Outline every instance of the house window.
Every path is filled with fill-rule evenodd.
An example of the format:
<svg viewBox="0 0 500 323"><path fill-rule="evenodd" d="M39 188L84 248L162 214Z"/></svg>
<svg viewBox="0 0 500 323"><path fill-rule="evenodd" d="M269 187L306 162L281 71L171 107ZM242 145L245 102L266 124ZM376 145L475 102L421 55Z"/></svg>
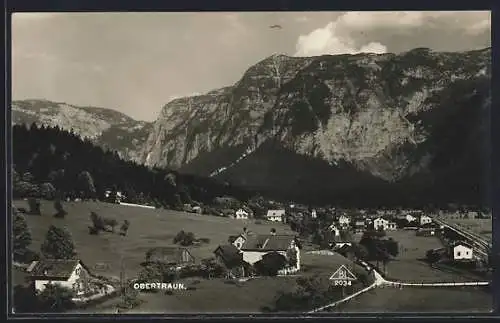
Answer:
<svg viewBox="0 0 500 323"><path fill-rule="evenodd" d="M241 243L238 243L236 244L239 249L241 247Z"/></svg>
<svg viewBox="0 0 500 323"><path fill-rule="evenodd" d="M457 251L457 257L460 257L461 256L461 252L459 251Z"/></svg>

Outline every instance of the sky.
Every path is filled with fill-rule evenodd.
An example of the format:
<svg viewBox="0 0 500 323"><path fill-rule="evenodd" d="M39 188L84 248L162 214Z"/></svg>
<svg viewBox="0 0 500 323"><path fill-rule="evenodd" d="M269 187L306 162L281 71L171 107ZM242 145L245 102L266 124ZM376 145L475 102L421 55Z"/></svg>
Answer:
<svg viewBox="0 0 500 323"><path fill-rule="evenodd" d="M409 12L265 12L127 13L14 13L12 19L12 100L31 99L43 99L75 105L100 107L118 110L138 120L154 121L164 105L174 98L204 93L237 82L249 67L275 53L293 56L313 56L330 54L403 52L418 47L428 47L437 51L459 51L485 48L491 46L491 12L449 12L413 11ZM269 28L277 24L282 28Z"/></svg>

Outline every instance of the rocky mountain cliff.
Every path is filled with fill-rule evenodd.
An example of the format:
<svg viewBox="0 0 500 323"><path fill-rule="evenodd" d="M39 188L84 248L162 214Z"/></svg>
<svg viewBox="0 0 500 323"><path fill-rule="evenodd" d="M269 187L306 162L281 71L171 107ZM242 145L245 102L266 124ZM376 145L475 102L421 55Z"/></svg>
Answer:
<svg viewBox="0 0 500 323"><path fill-rule="evenodd" d="M120 156L126 159L140 161L139 153L151 130L152 124L147 122L137 121L122 113L114 110L101 108L89 107L79 107L63 103L59 103L43 100L21 100L23 101L12 101L12 123L17 124L28 124L35 123L40 125L57 126L65 130L70 130L84 138L88 138L101 147L117 151Z"/></svg>
<svg viewBox="0 0 500 323"><path fill-rule="evenodd" d="M165 105L140 153L140 160L147 165L173 168L200 175L214 176L235 184L291 196L307 195L323 199L373 200L390 196L413 200L478 202L486 193L485 183L489 168L484 162L488 157L489 121L491 65L491 49L454 53L434 52L423 47L400 54L369 54L325 56L302 58L274 55L249 68L236 84L202 95L176 99Z"/></svg>

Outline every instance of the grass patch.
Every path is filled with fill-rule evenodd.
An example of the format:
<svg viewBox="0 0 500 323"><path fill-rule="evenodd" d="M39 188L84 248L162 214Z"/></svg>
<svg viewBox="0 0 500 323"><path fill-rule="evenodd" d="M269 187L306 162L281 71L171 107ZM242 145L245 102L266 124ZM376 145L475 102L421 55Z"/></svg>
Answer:
<svg viewBox="0 0 500 323"><path fill-rule="evenodd" d="M145 209L99 202L63 202L64 207L68 213L65 219L58 219L51 217L54 212L52 201L41 201L41 210L42 216L27 216L28 224L32 233L33 243L30 248L38 252L50 225L65 226L71 232L79 258L96 274L118 277L120 272L120 259L123 255L126 276L132 279L140 270L140 263L145 260L145 253L149 248L161 246L174 246L172 239L181 230L188 232L193 232L196 236L210 239L210 243L191 248L191 252L196 261L213 256L213 252L219 244L226 244L229 236L241 233L244 226L254 232L263 234L269 233L271 228L275 228L279 234L290 234L294 233L284 224L263 222L257 226L252 220L236 220L206 215L202 216L182 212L160 209ZM130 220L131 224L126 237L104 232L97 235L89 235L88 226L92 224L89 217L92 210L102 216L116 219L120 224L124 220ZM12 203L17 207L28 207L26 200L16 200Z"/></svg>
<svg viewBox="0 0 500 323"><path fill-rule="evenodd" d="M478 312L491 312L492 308L492 298L490 294L481 289L468 287L462 288L455 287L453 288L406 288L402 289L394 288L380 288L372 290L355 298L347 303L339 305L340 306L331 310L333 312L429 312L460 312L465 313Z"/></svg>

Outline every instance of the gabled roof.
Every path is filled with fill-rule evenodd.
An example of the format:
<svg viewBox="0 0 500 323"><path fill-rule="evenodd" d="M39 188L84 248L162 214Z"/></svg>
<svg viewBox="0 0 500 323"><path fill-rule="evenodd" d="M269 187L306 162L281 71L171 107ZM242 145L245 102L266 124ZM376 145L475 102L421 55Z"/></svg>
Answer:
<svg viewBox="0 0 500 323"><path fill-rule="evenodd" d="M63 259L44 259L37 262L31 271L30 277L37 279L58 280L68 280L78 264L81 264L88 272L88 269L80 260L76 259L71 259L67 260Z"/></svg>
<svg viewBox="0 0 500 323"><path fill-rule="evenodd" d="M281 216L285 214L286 213L285 209L269 209L267 212L266 216L268 217L271 216ZM275 213L276 214L271 214L271 213Z"/></svg>
<svg viewBox="0 0 500 323"><path fill-rule="evenodd" d="M241 250L246 251L285 251L289 249L291 243L295 241L295 236L291 235L272 235L261 235L249 236L241 248Z"/></svg>
<svg viewBox="0 0 500 323"><path fill-rule="evenodd" d="M240 251L235 246L231 244L226 244L228 245L219 245L214 251L215 254L220 256L225 260L237 259L241 258Z"/></svg>
<svg viewBox="0 0 500 323"><path fill-rule="evenodd" d="M452 243L449 245L453 248L461 245L471 249L473 249L472 245L466 242L462 241L457 241Z"/></svg>
<svg viewBox="0 0 500 323"><path fill-rule="evenodd" d="M192 256L190 252L187 248L166 246L164 247L156 247L149 250L146 254L146 262L157 261L167 263L176 263L189 262L194 261L194 257Z"/></svg>

